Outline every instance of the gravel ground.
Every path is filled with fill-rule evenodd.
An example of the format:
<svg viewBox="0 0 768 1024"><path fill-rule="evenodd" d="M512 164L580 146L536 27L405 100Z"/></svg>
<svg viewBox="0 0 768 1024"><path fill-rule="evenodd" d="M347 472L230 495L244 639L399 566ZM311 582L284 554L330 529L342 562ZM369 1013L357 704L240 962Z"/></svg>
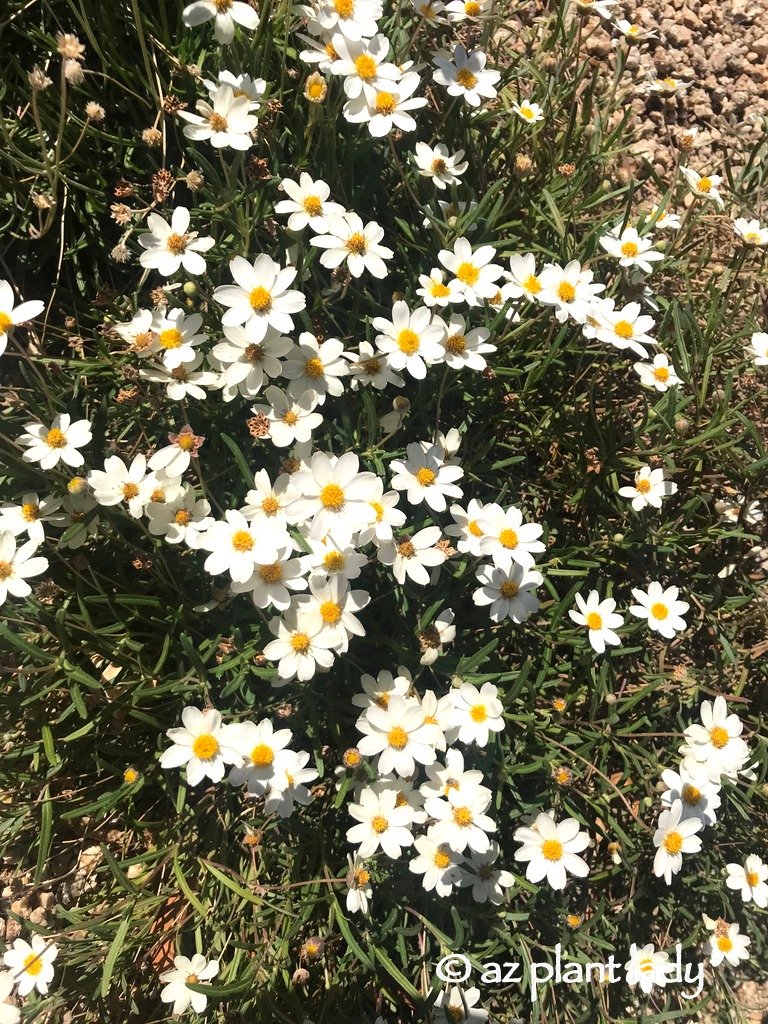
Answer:
<svg viewBox="0 0 768 1024"><path fill-rule="evenodd" d="M728 154L737 166L744 149L765 135L768 101L768 0L723 0L719 3L703 0L649 0L632 8L626 3L620 16L658 35L631 49L626 70L634 77L634 87L628 95L642 140L638 153L647 157L661 176L672 171L677 157L676 147L669 144L682 129L697 126L701 129L689 162L696 169L722 163L722 154ZM585 50L595 58L613 63L615 42L601 24L586 40ZM645 92L644 86L650 79L670 77L692 83L681 95L666 100Z"/></svg>

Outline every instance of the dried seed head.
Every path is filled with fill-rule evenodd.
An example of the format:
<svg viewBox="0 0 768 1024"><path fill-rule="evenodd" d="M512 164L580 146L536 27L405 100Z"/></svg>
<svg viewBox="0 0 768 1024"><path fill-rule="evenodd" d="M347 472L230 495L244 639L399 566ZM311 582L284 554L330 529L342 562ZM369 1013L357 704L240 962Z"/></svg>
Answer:
<svg viewBox="0 0 768 1024"><path fill-rule="evenodd" d="M63 66L64 74L68 83L72 85L78 85L82 83L84 79L84 73L82 68L78 61L73 59L66 59Z"/></svg>
<svg viewBox="0 0 768 1024"><path fill-rule="evenodd" d="M87 119L96 122L103 121L106 115L105 109L98 103L91 101L85 105L85 112Z"/></svg>
<svg viewBox="0 0 768 1024"><path fill-rule="evenodd" d="M162 144L163 138L162 132L153 126L144 130L141 137L143 142L150 147L154 148L158 147Z"/></svg>
<svg viewBox="0 0 768 1024"><path fill-rule="evenodd" d="M530 157L524 153L520 153L516 156L515 163L515 169L518 174L525 174L530 173L533 169L533 163Z"/></svg>
<svg viewBox="0 0 768 1024"><path fill-rule="evenodd" d="M118 263L127 263L130 259L130 253L127 247L122 243L120 243L112 249L110 255L113 260Z"/></svg>
<svg viewBox="0 0 768 1024"><path fill-rule="evenodd" d="M76 61L80 61L84 59L85 47L74 34L66 33L57 33L56 38L58 52L62 57Z"/></svg>
<svg viewBox="0 0 768 1024"><path fill-rule="evenodd" d="M47 210L52 208L53 202L49 196L40 193L32 192L31 197L34 205L41 210Z"/></svg>
<svg viewBox="0 0 768 1024"><path fill-rule="evenodd" d="M268 418L262 413L258 413L253 417L247 420L247 426L252 437L256 438L260 438L265 436L269 433L270 425Z"/></svg>
<svg viewBox="0 0 768 1024"><path fill-rule="evenodd" d="M38 92L43 91L52 85L52 80L36 65L28 75L28 79L33 91Z"/></svg>
<svg viewBox="0 0 768 1024"><path fill-rule="evenodd" d="M134 188L134 184L121 177L115 185L113 189L116 198L124 198L129 197L133 194Z"/></svg>
<svg viewBox="0 0 768 1024"><path fill-rule="evenodd" d="M292 978L292 984L296 986L305 986L310 979L310 973L306 968L300 967L294 971Z"/></svg>
<svg viewBox="0 0 768 1024"><path fill-rule="evenodd" d="M184 110L187 106L187 104L174 95L168 95L164 98L163 105L163 110L167 113L173 115L177 114L180 110Z"/></svg>
<svg viewBox="0 0 768 1024"><path fill-rule="evenodd" d="M557 169L559 174L565 177L570 177L574 174L576 169L575 164L571 163L564 163L559 165Z"/></svg>
<svg viewBox="0 0 768 1024"><path fill-rule="evenodd" d="M123 225L129 222L132 216L132 212L130 208L124 204L112 204L110 208L111 218L118 224Z"/></svg>
<svg viewBox="0 0 768 1024"><path fill-rule="evenodd" d="M198 170L191 170L186 176L185 183L190 190L194 192L199 190L204 185L204 177Z"/></svg>
<svg viewBox="0 0 768 1024"><path fill-rule="evenodd" d="M165 169L161 169L152 175L152 189L155 202L160 203L164 201L170 193L174 184L174 177L171 172Z"/></svg>

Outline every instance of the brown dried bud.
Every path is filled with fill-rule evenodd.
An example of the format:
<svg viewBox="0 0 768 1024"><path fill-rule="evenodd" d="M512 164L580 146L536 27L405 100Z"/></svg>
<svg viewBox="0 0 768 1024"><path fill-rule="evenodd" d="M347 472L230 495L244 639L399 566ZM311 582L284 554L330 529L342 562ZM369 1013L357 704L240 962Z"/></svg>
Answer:
<svg viewBox="0 0 768 1024"><path fill-rule="evenodd" d="M140 399L140 392L138 387L134 386L129 388L120 389L116 397L116 401L118 404L131 406L137 404Z"/></svg>
<svg viewBox="0 0 768 1024"><path fill-rule="evenodd" d="M163 202L169 195L173 187L175 180L171 172L165 169L161 169L152 176L152 185L153 197L157 203Z"/></svg>
<svg viewBox="0 0 768 1024"><path fill-rule="evenodd" d="M113 260L118 263L125 263L129 261L130 257L130 252L126 246L122 243L120 243L112 249L110 255Z"/></svg>
<svg viewBox="0 0 768 1024"><path fill-rule="evenodd" d="M436 626L431 625L419 632L418 637L421 647L422 653L425 653L428 649L440 647L441 641L439 631Z"/></svg>
<svg viewBox="0 0 768 1024"><path fill-rule="evenodd" d="M490 381L495 380L497 375L495 371L491 366L487 366L480 372L483 378Z"/></svg>
<svg viewBox="0 0 768 1024"><path fill-rule="evenodd" d="M362 756L358 748L355 747L346 749L342 757L342 762L345 768L358 768L362 763Z"/></svg>
<svg viewBox="0 0 768 1024"><path fill-rule="evenodd" d="M270 425L268 418L263 413L259 413L246 421L251 436L255 438L261 438L265 436L269 433Z"/></svg>
<svg viewBox="0 0 768 1024"><path fill-rule="evenodd" d="M552 768L551 777L559 786L570 786L573 781L573 773L567 766L556 766Z"/></svg>
<svg viewBox="0 0 768 1024"><path fill-rule="evenodd" d="M315 960L322 956L324 952L325 946L323 939L318 936L310 936L303 944L300 951L300 956L302 959Z"/></svg>
<svg viewBox="0 0 768 1024"><path fill-rule="evenodd" d="M153 305L158 306L167 305L168 301L167 295L162 287L159 286L151 290L150 295Z"/></svg>
<svg viewBox="0 0 768 1024"><path fill-rule="evenodd" d="M124 178L120 178L116 183L113 189L115 197L120 198L130 197L134 191L134 184Z"/></svg>
<svg viewBox="0 0 768 1024"><path fill-rule="evenodd" d="M44 581L35 588L34 593L35 598L43 604L48 605L52 605L65 591L53 581Z"/></svg>
<svg viewBox="0 0 768 1024"><path fill-rule="evenodd" d="M576 169L575 164L571 163L564 163L559 165L557 169L559 174L565 177L570 177L574 174Z"/></svg>
<svg viewBox="0 0 768 1024"><path fill-rule="evenodd" d="M168 95L164 98L163 105L163 110L167 113L173 115L177 114L181 110L186 109L187 104L174 95Z"/></svg>
<svg viewBox="0 0 768 1024"><path fill-rule="evenodd" d="M106 110L99 104L90 100L85 107L85 114L88 119L95 122L101 122L106 116Z"/></svg>
<svg viewBox="0 0 768 1024"><path fill-rule="evenodd" d="M44 210L48 210L52 208L53 204L51 197L37 192L32 192L31 196L33 203L37 209Z"/></svg>
<svg viewBox="0 0 768 1024"><path fill-rule="evenodd" d="M448 539L444 538L439 541L434 545L435 549L441 551L447 560L457 554L457 549L453 547Z"/></svg>
<svg viewBox="0 0 768 1024"><path fill-rule="evenodd" d="M249 180L254 181L270 181L272 176L269 171L269 166L266 159L255 157L251 157L247 162L245 168L246 174Z"/></svg>

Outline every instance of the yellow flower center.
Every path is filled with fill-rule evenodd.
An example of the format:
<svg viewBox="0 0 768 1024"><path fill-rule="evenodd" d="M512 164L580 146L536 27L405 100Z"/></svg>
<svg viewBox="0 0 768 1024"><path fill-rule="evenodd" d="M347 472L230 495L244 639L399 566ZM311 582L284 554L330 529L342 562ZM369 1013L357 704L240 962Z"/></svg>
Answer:
<svg viewBox="0 0 768 1024"><path fill-rule="evenodd" d="M386 818L381 815L376 815L371 820L371 827L376 834L380 834L388 829L388 822Z"/></svg>
<svg viewBox="0 0 768 1024"><path fill-rule="evenodd" d="M475 520L470 520L467 525L467 529L468 533L475 537L483 536L483 532L480 528Z"/></svg>
<svg viewBox="0 0 768 1024"><path fill-rule="evenodd" d="M377 94L375 106L377 113L383 115L391 115L394 111L396 107L396 101L394 96L387 92L381 92Z"/></svg>
<svg viewBox="0 0 768 1024"><path fill-rule="evenodd" d="M694 806L698 805L702 798L701 791L696 787L686 782L682 788L681 795L684 802L690 806Z"/></svg>
<svg viewBox="0 0 768 1024"><path fill-rule="evenodd" d="M380 692L374 699L374 703L379 707L385 710L388 708L389 703L391 694L388 692Z"/></svg>
<svg viewBox="0 0 768 1024"><path fill-rule="evenodd" d="M472 824L472 814L470 809L466 807L454 807L452 814L454 823L461 828L465 828Z"/></svg>
<svg viewBox="0 0 768 1024"><path fill-rule="evenodd" d="M720 950L725 953L730 952L733 948L733 943L730 937L722 936L717 939L717 945Z"/></svg>
<svg viewBox="0 0 768 1024"><path fill-rule="evenodd" d="M510 528L503 528L500 532L498 540L505 549L516 549L519 540L516 531Z"/></svg>
<svg viewBox="0 0 768 1024"><path fill-rule="evenodd" d="M166 246L168 251L175 255L179 255L185 251L188 243L188 237L190 236L173 233L168 236L166 242Z"/></svg>
<svg viewBox="0 0 768 1024"><path fill-rule="evenodd" d="M252 764L259 767L263 767L272 764L274 759L274 752L272 748L265 744L257 744L251 752L250 757Z"/></svg>
<svg viewBox="0 0 768 1024"><path fill-rule="evenodd" d="M442 298L450 294L450 288L441 282L433 281L431 284L430 289L432 296L438 298Z"/></svg>
<svg viewBox="0 0 768 1024"><path fill-rule="evenodd" d="M500 587L500 594L506 599L510 599L516 596L519 591L519 587L516 582L507 580L503 582Z"/></svg>
<svg viewBox="0 0 768 1024"><path fill-rule="evenodd" d="M434 483L436 476L433 471L425 467L421 468L415 475L417 481L423 488L431 485Z"/></svg>
<svg viewBox="0 0 768 1024"><path fill-rule="evenodd" d="M308 88L307 90L310 97L314 100L320 99L323 95L325 84L318 81L308 83Z"/></svg>
<svg viewBox="0 0 768 1024"><path fill-rule="evenodd" d="M372 377L379 373L381 368L381 362L377 359L373 358L365 361L361 364L361 369L366 376Z"/></svg>
<svg viewBox="0 0 768 1024"><path fill-rule="evenodd" d="M476 76L467 68L462 68L458 70L456 78L458 84L464 89L472 90L476 84L477 80Z"/></svg>
<svg viewBox="0 0 768 1024"><path fill-rule="evenodd" d="M564 302L569 302L573 300L575 296L575 287L570 282L564 281L558 286L557 295L560 300Z"/></svg>
<svg viewBox="0 0 768 1024"><path fill-rule="evenodd" d="M258 286L250 292L249 301L252 309L257 312L267 312L271 309L272 303L272 298L270 292L261 286Z"/></svg>
<svg viewBox="0 0 768 1024"><path fill-rule="evenodd" d="M125 500L129 501L135 498L139 495L139 488L137 484L133 482L127 482L122 485L121 489Z"/></svg>
<svg viewBox="0 0 768 1024"><path fill-rule="evenodd" d="M543 842L541 852L545 859L551 862L557 862L562 858L563 852L563 845L556 839L548 839Z"/></svg>
<svg viewBox="0 0 768 1024"><path fill-rule="evenodd" d="M407 355L412 355L417 352L420 344L419 336L413 331L409 329L404 329L399 332L397 339L397 343L400 350Z"/></svg>
<svg viewBox="0 0 768 1024"><path fill-rule="evenodd" d="M57 428L53 428L48 431L46 438L46 442L49 447L53 449L61 449L67 446L67 438L63 431Z"/></svg>
<svg viewBox="0 0 768 1024"><path fill-rule="evenodd" d="M354 871L354 883L356 887L360 888L366 885L370 880L370 873L366 870L361 868Z"/></svg>
<svg viewBox="0 0 768 1024"><path fill-rule="evenodd" d="M369 502L376 514L376 522L381 522L383 518L384 512L384 507L380 503L376 502Z"/></svg>
<svg viewBox="0 0 768 1024"><path fill-rule="evenodd" d="M128 768L124 771L123 776L124 782L128 784L132 784L136 782L139 777L139 773L136 769L132 768Z"/></svg>
<svg viewBox="0 0 768 1024"><path fill-rule="evenodd" d="M341 617L341 608L338 603L331 601L326 601L320 605L319 610L324 623L332 625L338 622Z"/></svg>
<svg viewBox="0 0 768 1024"><path fill-rule="evenodd" d="M375 61L369 54L363 54L355 60L355 66L358 76L364 80L368 80L376 76L377 72L377 66Z"/></svg>
<svg viewBox="0 0 768 1024"><path fill-rule="evenodd" d="M169 350L179 348L183 342L182 332L177 329L173 328L162 331L159 336L159 340L160 344L164 349Z"/></svg>
<svg viewBox="0 0 768 1024"><path fill-rule="evenodd" d="M482 703L474 706L470 709L470 718L476 723L481 723L487 721L487 712L486 708Z"/></svg>
<svg viewBox="0 0 768 1024"><path fill-rule="evenodd" d="M192 746L192 749L195 756L202 760L209 760L214 757L219 751L219 744L216 738L209 734L202 734L195 739Z"/></svg>
<svg viewBox="0 0 768 1024"><path fill-rule="evenodd" d="M228 126L226 117L222 116L221 114L213 113L209 119L209 124L212 131L218 133L226 130Z"/></svg>
<svg viewBox="0 0 768 1024"><path fill-rule="evenodd" d="M192 518L191 512L185 509L180 509L175 513L174 520L176 524L184 527L188 526Z"/></svg>
<svg viewBox="0 0 768 1024"><path fill-rule="evenodd" d="M434 866L441 870L442 870L448 867L451 862L450 856L443 849L438 849L435 853L433 859Z"/></svg>
<svg viewBox="0 0 768 1024"><path fill-rule="evenodd" d="M322 488L320 495L320 502L324 508L337 511L344 505L345 499L344 489L336 483L330 483Z"/></svg>
<svg viewBox="0 0 768 1024"><path fill-rule="evenodd" d="M322 202L318 196L314 195L310 195L305 197L302 204L304 210L309 216L314 217L318 215L322 210Z"/></svg>
<svg viewBox="0 0 768 1024"><path fill-rule="evenodd" d="M278 561L270 564L260 566L259 571L261 578L267 583L274 583L280 581L283 577L283 572L282 567Z"/></svg>
<svg viewBox="0 0 768 1024"><path fill-rule="evenodd" d="M354 0L334 0L333 5L339 17L346 19L352 16L354 12Z"/></svg>
<svg viewBox="0 0 768 1024"><path fill-rule="evenodd" d="M677 832L673 831L668 834L663 841L663 845L666 851L671 854L676 854L681 851L683 842L682 836Z"/></svg>
<svg viewBox="0 0 768 1024"><path fill-rule="evenodd" d="M633 337L634 331L633 325L625 320L619 320L614 327L614 333L619 337L626 340Z"/></svg>
<svg viewBox="0 0 768 1024"><path fill-rule="evenodd" d="M649 973L654 970L653 963L652 959L646 958L638 962L639 970L645 973Z"/></svg>
<svg viewBox="0 0 768 1024"><path fill-rule="evenodd" d="M12 325L13 327L13 321L11 317L4 313L0 311L0 335L5 334Z"/></svg>
<svg viewBox="0 0 768 1024"><path fill-rule="evenodd" d="M481 9L480 4L474 0L469 0L465 4L465 12L467 16L472 17L476 17L480 13Z"/></svg>
<svg viewBox="0 0 768 1024"><path fill-rule="evenodd" d="M6 561L0 561L0 581L4 581L10 578L13 574L13 568L12 564Z"/></svg>
<svg viewBox="0 0 768 1024"><path fill-rule="evenodd" d="M528 120L533 120L535 116L533 111L530 106L525 105L521 105L520 110L521 114Z"/></svg>
<svg viewBox="0 0 768 1024"><path fill-rule="evenodd" d="M254 546L254 539L248 530L238 530L232 535L231 543L234 550L241 553L252 550Z"/></svg>
<svg viewBox="0 0 768 1024"><path fill-rule="evenodd" d="M669 378L669 368L661 366L654 369L654 378L662 382L666 382Z"/></svg>
<svg viewBox="0 0 768 1024"><path fill-rule="evenodd" d="M261 507L263 513L268 516L274 516L280 509L280 504L276 498L270 495L265 498L262 502Z"/></svg>
<svg viewBox="0 0 768 1024"><path fill-rule="evenodd" d="M456 272L456 277L463 283L472 286L476 283L479 277L479 270L472 262L462 262L459 266Z"/></svg>
<svg viewBox="0 0 768 1024"><path fill-rule="evenodd" d="M345 560L343 554L337 551L329 551L323 558L323 567L329 571L340 571L344 566Z"/></svg>
<svg viewBox="0 0 768 1024"><path fill-rule="evenodd" d="M530 293L534 295L538 294L541 290L542 286L538 277L534 275L530 275L523 284L523 288Z"/></svg>
<svg viewBox="0 0 768 1024"><path fill-rule="evenodd" d="M448 336L444 343L445 346L448 351L453 354L460 354L464 352L466 347L466 339L464 335L458 334Z"/></svg>
<svg viewBox="0 0 768 1024"><path fill-rule="evenodd" d="M668 617L669 611L666 605L660 602L655 602L651 608L651 613L654 618L659 621L663 621Z"/></svg>
<svg viewBox="0 0 768 1024"><path fill-rule="evenodd" d="M445 173L447 169L447 165L445 160L441 158L437 158L432 161L431 168L432 173L436 175L441 175Z"/></svg>
<svg viewBox="0 0 768 1024"><path fill-rule="evenodd" d="M283 422L290 426L294 426L298 421L299 417L293 410L288 410L283 414L282 419Z"/></svg>
<svg viewBox="0 0 768 1024"><path fill-rule="evenodd" d="M325 373L322 361L318 357L310 358L305 365L304 371L306 376L312 379L316 379L325 375Z"/></svg>
<svg viewBox="0 0 768 1024"><path fill-rule="evenodd" d="M404 749L408 742L408 736L405 730L400 726L394 726L388 734L388 744L395 749L400 750Z"/></svg>
<svg viewBox="0 0 768 1024"><path fill-rule="evenodd" d="M638 255L639 249L636 243L629 241L622 244L621 248L621 252L624 257L633 258Z"/></svg>
<svg viewBox="0 0 768 1024"><path fill-rule="evenodd" d="M726 746L729 740L729 736L727 730L721 726L715 726L710 731L710 740L713 746L717 749L721 749Z"/></svg>
<svg viewBox="0 0 768 1024"><path fill-rule="evenodd" d="M291 636L290 641L291 647L296 653L305 654L309 649L311 641L307 634L300 632L296 632Z"/></svg>
<svg viewBox="0 0 768 1024"><path fill-rule="evenodd" d="M415 547L411 541L407 540L400 543L397 549L400 556L404 558L410 558L414 556L416 551Z"/></svg>
<svg viewBox="0 0 768 1024"><path fill-rule="evenodd" d="M214 5L216 9L217 13L221 14L226 12L231 9L234 0L214 0Z"/></svg>
<svg viewBox="0 0 768 1024"><path fill-rule="evenodd" d="M144 332L136 335L132 342L134 349L140 351L148 347L153 342L153 336L152 332Z"/></svg>
<svg viewBox="0 0 768 1024"><path fill-rule="evenodd" d="M602 628L603 622L601 615L599 613L592 611L586 617L586 623L589 630L599 630Z"/></svg>
<svg viewBox="0 0 768 1024"><path fill-rule="evenodd" d="M38 505L34 503L27 503L22 506L21 511L22 516L26 522L32 522L38 520L40 516L40 509Z"/></svg>
<svg viewBox="0 0 768 1024"><path fill-rule="evenodd" d="M177 442L177 446L183 451L187 451L188 452L194 450L197 438L191 434L181 434Z"/></svg>
<svg viewBox="0 0 768 1024"><path fill-rule="evenodd" d="M744 240L751 244L756 244L759 240L759 235L754 232L749 232L744 235Z"/></svg>
<svg viewBox="0 0 768 1024"><path fill-rule="evenodd" d="M710 179L706 177L702 177L699 181L697 187L698 191L705 193L709 193L712 187L712 183Z"/></svg>
<svg viewBox="0 0 768 1024"><path fill-rule="evenodd" d="M365 235L359 232L354 232L346 241L345 246L351 253L361 255L365 253L367 248L367 243Z"/></svg>
<svg viewBox="0 0 768 1024"><path fill-rule="evenodd" d="M638 493L643 494L648 494L651 490L651 483L646 477L637 481L635 487Z"/></svg>
<svg viewBox="0 0 768 1024"><path fill-rule="evenodd" d="M759 883L759 875L755 872L746 872L745 875L746 880L750 887L755 888Z"/></svg>
<svg viewBox="0 0 768 1024"><path fill-rule="evenodd" d="M39 954L31 953L25 958L23 968L26 973L33 977L39 975L43 967L43 959Z"/></svg>

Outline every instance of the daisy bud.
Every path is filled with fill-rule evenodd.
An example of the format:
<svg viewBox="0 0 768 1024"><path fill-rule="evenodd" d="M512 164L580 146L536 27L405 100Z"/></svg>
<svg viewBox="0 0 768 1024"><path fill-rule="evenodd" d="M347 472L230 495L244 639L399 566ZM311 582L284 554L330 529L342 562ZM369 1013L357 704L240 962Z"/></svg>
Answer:
<svg viewBox="0 0 768 1024"><path fill-rule="evenodd" d="M411 404L409 400L403 396L398 396L392 401L394 411L402 415L404 415L410 410Z"/></svg>
<svg viewBox="0 0 768 1024"><path fill-rule="evenodd" d="M612 694L607 694L605 698L605 702L610 705L614 705L617 701L616 695L611 693Z"/></svg>
<svg viewBox="0 0 768 1024"><path fill-rule="evenodd" d="M186 296L191 297L195 296L198 290L195 282L191 281L186 281L183 287L183 291Z"/></svg>
<svg viewBox="0 0 768 1024"><path fill-rule="evenodd" d="M312 936L305 941L301 948L300 955L304 958L312 960L317 959L323 955L324 951L324 941L318 936Z"/></svg>
<svg viewBox="0 0 768 1024"><path fill-rule="evenodd" d="M557 784L564 787L572 785L573 779L573 775L570 769L565 766L559 766L552 769L551 776Z"/></svg>
<svg viewBox="0 0 768 1024"><path fill-rule="evenodd" d="M458 689L464 684L464 680L457 675L453 675L450 681L451 687Z"/></svg>
<svg viewBox="0 0 768 1024"><path fill-rule="evenodd" d="M342 762L345 768L358 768L362 762L362 757L359 751L356 747L346 749L342 757Z"/></svg>
<svg viewBox="0 0 768 1024"><path fill-rule="evenodd" d="M81 495L87 492L89 486L87 480L82 477L74 477L68 482L67 487L69 494L74 495Z"/></svg>
<svg viewBox="0 0 768 1024"><path fill-rule="evenodd" d="M327 84L323 75L316 72L308 76L305 86L304 95L305 99L312 103L319 104L325 100L327 93Z"/></svg>
<svg viewBox="0 0 768 1024"><path fill-rule="evenodd" d="M52 80L36 65L33 70L28 74L28 78L30 85L35 92L39 92L43 91L52 85Z"/></svg>
<svg viewBox="0 0 768 1024"><path fill-rule="evenodd" d="M66 59L63 66L65 78L72 85L78 85L82 83L84 79L84 73L78 61L73 59Z"/></svg>
<svg viewBox="0 0 768 1024"><path fill-rule="evenodd" d="M567 923L570 929L574 929L578 928L582 924L581 919L578 915L574 914L567 915Z"/></svg>
<svg viewBox="0 0 768 1024"><path fill-rule="evenodd" d="M140 772L136 769L132 767L125 768L123 775L123 779L126 784L131 785L137 782L140 777Z"/></svg>
<svg viewBox="0 0 768 1024"><path fill-rule="evenodd" d="M305 986L308 982L310 978L310 973L304 968L297 968L292 975L292 983L297 986Z"/></svg>
<svg viewBox="0 0 768 1024"><path fill-rule="evenodd" d="M85 110L86 117L90 120L97 122L103 121L107 113L102 106L94 101L86 103Z"/></svg>
<svg viewBox="0 0 768 1024"><path fill-rule="evenodd" d="M620 532L616 532L612 537L613 541L618 544L622 543L624 539L624 534Z"/></svg>
<svg viewBox="0 0 768 1024"><path fill-rule="evenodd" d="M162 143L162 132L156 128L152 127L145 129L142 133L142 141L147 145L154 148L159 147Z"/></svg>
<svg viewBox="0 0 768 1024"><path fill-rule="evenodd" d="M515 169L518 174L527 174L533 170L533 163L530 157L523 153L516 155L515 164Z"/></svg>
<svg viewBox="0 0 768 1024"><path fill-rule="evenodd" d="M685 417L681 417L675 421L675 429L678 434L683 434L687 433L690 423Z"/></svg>

